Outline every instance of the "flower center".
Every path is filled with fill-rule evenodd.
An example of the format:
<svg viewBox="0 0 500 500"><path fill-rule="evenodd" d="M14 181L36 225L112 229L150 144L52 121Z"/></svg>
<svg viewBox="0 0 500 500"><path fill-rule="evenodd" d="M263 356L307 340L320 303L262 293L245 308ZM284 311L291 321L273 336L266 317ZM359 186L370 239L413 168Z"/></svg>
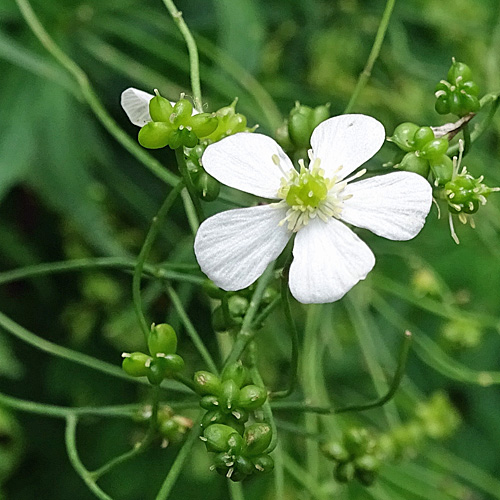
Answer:
<svg viewBox="0 0 500 500"><path fill-rule="evenodd" d="M312 161L310 168L306 167L303 160L299 160L300 171L288 171L281 180L281 186L278 192L278 196L282 201L278 204L282 206L286 204L289 208L284 219L280 221L280 225L287 223L289 230L296 232L317 216L326 223L330 217L340 217L345 197L341 194L347 183L343 181L338 182L338 178L334 175L331 179L325 177L325 172L320 167L321 160L317 158ZM279 166L279 160L278 156L273 156L273 162Z"/></svg>

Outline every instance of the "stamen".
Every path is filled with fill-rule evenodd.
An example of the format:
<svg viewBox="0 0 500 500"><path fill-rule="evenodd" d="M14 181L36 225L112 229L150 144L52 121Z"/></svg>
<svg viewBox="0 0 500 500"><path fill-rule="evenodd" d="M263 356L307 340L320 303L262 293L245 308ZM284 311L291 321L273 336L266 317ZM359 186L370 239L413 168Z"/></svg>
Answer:
<svg viewBox="0 0 500 500"><path fill-rule="evenodd" d="M459 238L458 237L455 231L453 222L452 215L453 214L449 213L449 223L451 235L456 244L460 244Z"/></svg>
<svg viewBox="0 0 500 500"><path fill-rule="evenodd" d="M361 170L352 176L347 179L343 180L346 184L352 181L353 180L358 178L364 175L367 171L367 169L366 168Z"/></svg>

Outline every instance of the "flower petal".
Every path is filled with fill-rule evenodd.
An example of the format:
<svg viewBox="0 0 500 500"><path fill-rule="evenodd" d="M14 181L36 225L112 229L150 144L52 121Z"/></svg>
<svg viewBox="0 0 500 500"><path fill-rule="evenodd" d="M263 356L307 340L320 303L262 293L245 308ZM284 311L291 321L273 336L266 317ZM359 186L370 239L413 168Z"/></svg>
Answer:
<svg viewBox="0 0 500 500"><path fill-rule="evenodd" d="M135 125L141 127L152 120L149 111L149 102L154 96L143 91L133 88L129 88L121 93L121 105L131 122Z"/></svg>
<svg viewBox="0 0 500 500"><path fill-rule="evenodd" d="M336 175L341 179L343 179L377 153L385 141L385 131L383 125L372 117L360 114L347 114L331 118L319 124L312 133L311 142L314 158L321 158L321 166L327 177L335 173L340 166L344 168Z"/></svg>
<svg viewBox="0 0 500 500"><path fill-rule="evenodd" d="M429 183L420 175L409 172L396 172L388 174L381 175L348 184L342 194L352 194L352 198L345 201L341 215L341 219L356 226L368 229L378 235L393 240L408 240L416 236L422 228L431 206L432 200L432 189Z"/></svg>
<svg viewBox="0 0 500 500"><path fill-rule="evenodd" d="M344 224L333 218L326 223L316 218L298 232L294 244L293 253L294 259L290 269L289 284L292 295L301 303L326 303L338 300L346 294L355 284L364 279L375 264L375 257L367 245L353 232Z"/></svg>
<svg viewBox="0 0 500 500"><path fill-rule="evenodd" d="M196 235L194 247L196 257L202 270L216 285L225 290L234 291L245 288L254 282L264 271L268 264L277 258L286 245L291 235L285 225L278 224L286 216L286 210L279 208L275 204L230 210L218 214L208 219L202 223Z"/></svg>
<svg viewBox="0 0 500 500"><path fill-rule="evenodd" d="M242 132L225 138L208 146L202 157L202 163L206 171L222 183L239 190L259 196L272 199L276 199L281 180L293 167L291 161L281 148L273 139L261 134ZM276 165L272 159L275 154L279 160L280 166Z"/></svg>

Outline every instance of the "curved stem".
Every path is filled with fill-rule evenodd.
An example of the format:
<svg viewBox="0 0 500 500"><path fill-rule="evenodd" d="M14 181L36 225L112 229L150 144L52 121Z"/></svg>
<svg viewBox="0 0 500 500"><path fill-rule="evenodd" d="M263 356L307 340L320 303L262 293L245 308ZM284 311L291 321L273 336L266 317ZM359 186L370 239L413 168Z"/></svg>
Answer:
<svg viewBox="0 0 500 500"><path fill-rule="evenodd" d="M393 398L401 382L405 369L412 338L411 333L406 330L398 359L398 365L391 384L386 394L370 403L357 405L351 405L340 408L313 406L298 402L278 402L272 404L272 408L276 410L291 410L323 414L337 414L349 412L369 410L383 405Z"/></svg>
<svg viewBox="0 0 500 500"><path fill-rule="evenodd" d="M34 34L45 48L75 79L82 93L83 97L93 112L108 132L130 153L160 179L171 186L175 186L179 180L177 176L167 170L154 158L142 148L122 130L108 113L97 97L84 71L60 49L39 21L28 0L15 0L25 20Z"/></svg>
<svg viewBox="0 0 500 500"><path fill-rule="evenodd" d="M134 309L147 343L147 340L150 329L143 313L142 308L140 288L141 278L144 266L156 237L165 218L183 187L183 183L179 182L165 199L157 214L154 218L138 257L137 263L134 272L132 284L132 292Z"/></svg>
<svg viewBox="0 0 500 500"><path fill-rule="evenodd" d="M196 110L202 113L202 100L200 80L199 63L198 51L196 43L187 25L184 20L181 12L176 7L172 0L162 0L184 38L188 49L190 64L190 74L194 103Z"/></svg>
<svg viewBox="0 0 500 500"><path fill-rule="evenodd" d="M122 257L100 257L98 258L88 258L38 264L2 272L0 272L0 285L24 279L31 278L48 274L54 274L75 271L82 271L99 268L106 268L130 271L135 269L137 262L136 260ZM160 265L143 264L143 275L152 276L159 279L166 279L174 281L181 281L201 285L205 280L205 278L176 271L176 264L163 263ZM173 270L168 270L169 266Z"/></svg>
<svg viewBox="0 0 500 500"><path fill-rule="evenodd" d="M290 332L292 345L290 368L290 377L287 389L269 394L271 399L287 398L294 390L296 385L299 357L299 337L297 328L293 318L290 303L290 295L288 287L288 280L284 277L281 278L281 296L287 325Z"/></svg>
<svg viewBox="0 0 500 500"><path fill-rule="evenodd" d="M343 114L349 113L354 106L360 94L368 82L374 65L379 55L380 51L389 23L390 19L396 0L387 0L384 12L370 53L366 64L359 78L353 93Z"/></svg>
<svg viewBox="0 0 500 500"><path fill-rule="evenodd" d="M65 443L69 459L73 467L78 474L96 497L102 500L113 500L110 496L105 493L95 482L88 470L85 467L79 458L76 446L76 428L78 420L77 416L73 414L66 416Z"/></svg>

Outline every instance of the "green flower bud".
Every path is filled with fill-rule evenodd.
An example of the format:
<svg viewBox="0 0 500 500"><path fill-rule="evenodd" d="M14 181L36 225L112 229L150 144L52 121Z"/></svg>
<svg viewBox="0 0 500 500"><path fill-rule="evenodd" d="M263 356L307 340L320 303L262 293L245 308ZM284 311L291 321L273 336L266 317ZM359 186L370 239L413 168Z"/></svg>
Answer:
<svg viewBox="0 0 500 500"><path fill-rule="evenodd" d="M349 453L343 445L342 443L335 441L324 444L321 448L321 450L325 456L338 462L345 462L349 461L350 457Z"/></svg>
<svg viewBox="0 0 500 500"><path fill-rule="evenodd" d="M231 380L235 382L238 388L241 388L244 383L248 377L248 371L246 367L244 367L241 361L237 361L226 366L223 371L221 375L222 381L226 381Z"/></svg>
<svg viewBox="0 0 500 500"><path fill-rule="evenodd" d="M413 139L416 150L420 150L430 142L435 139L434 133L430 127L426 126L417 129Z"/></svg>
<svg viewBox="0 0 500 500"><path fill-rule="evenodd" d="M355 468L353 462L345 462L343 463L338 463L334 471L334 476L337 481L341 483L348 483L354 479L355 472Z"/></svg>
<svg viewBox="0 0 500 500"><path fill-rule="evenodd" d="M149 373L149 365L153 359L151 357L141 352L134 352L129 354L124 352L123 356L124 358L122 364L122 368L128 375L136 377L145 376Z"/></svg>
<svg viewBox="0 0 500 500"><path fill-rule="evenodd" d="M439 158L430 160L429 164L437 186L443 186L451 180L453 172L453 162L448 156L444 154Z"/></svg>
<svg viewBox="0 0 500 500"><path fill-rule="evenodd" d="M398 147L404 151L410 152L415 150L414 142L414 138L415 134L420 127L414 123L406 122L397 126L390 140L395 143Z"/></svg>
<svg viewBox="0 0 500 500"><path fill-rule="evenodd" d="M166 378L168 369L167 363L165 358L161 357L152 358L147 374L147 378L152 385L158 385Z"/></svg>
<svg viewBox="0 0 500 500"><path fill-rule="evenodd" d="M218 196L220 192L220 183L214 178L204 171L201 171L195 181L194 185L198 194L204 201L209 202L214 201Z"/></svg>
<svg viewBox="0 0 500 500"><path fill-rule="evenodd" d="M435 109L438 114L446 114L450 113L450 107L449 98L447 94L443 94L438 96L435 103Z"/></svg>
<svg viewBox="0 0 500 500"><path fill-rule="evenodd" d="M261 455L270 445L272 437L272 431L270 425L266 423L254 423L247 427L244 434L244 440L246 444L246 454L249 456Z"/></svg>
<svg viewBox="0 0 500 500"><path fill-rule="evenodd" d="M171 113L173 112L173 107L169 101L158 94L149 101L149 112L151 117L153 121L158 122L169 122Z"/></svg>
<svg viewBox="0 0 500 500"><path fill-rule="evenodd" d="M168 143L171 149L177 149L181 146L190 148L194 147L198 143L198 139L193 131L188 128L181 125L178 129L174 130L170 135Z"/></svg>
<svg viewBox="0 0 500 500"><path fill-rule="evenodd" d="M240 415L240 419L237 419L233 414L229 414L225 413L218 409L208 411L202 418L201 426L205 428L215 423L222 424L232 427L239 434L243 434L245 428L244 423L248 418L248 414L243 415L240 411L237 415Z"/></svg>
<svg viewBox="0 0 500 500"><path fill-rule="evenodd" d="M214 424L209 426L204 430L203 435L203 440L205 443L208 452L223 452L229 450L229 445L228 443L230 438L235 435L241 437L233 428L223 424Z"/></svg>
<svg viewBox="0 0 500 500"><path fill-rule="evenodd" d="M228 306L231 316L236 317L240 317L244 316L247 310L249 305L249 301L245 298L240 295L232 295L228 300Z"/></svg>
<svg viewBox="0 0 500 500"><path fill-rule="evenodd" d="M264 388L254 385L247 385L240 389L239 405L243 408L247 410L255 410L259 408L263 405L267 398L267 392Z"/></svg>
<svg viewBox="0 0 500 500"><path fill-rule="evenodd" d="M229 437L228 442L228 451L233 454L237 455L241 454L245 444L242 437L239 433L234 433Z"/></svg>
<svg viewBox="0 0 500 500"><path fill-rule="evenodd" d="M479 94L479 86L473 81L464 81L461 85L461 89L465 91L468 95L477 97Z"/></svg>
<svg viewBox="0 0 500 500"><path fill-rule="evenodd" d="M410 152L405 155L403 159L397 167L402 170L416 173L423 176L423 177L427 177L429 172L429 165L428 161L423 158L416 156L415 152Z"/></svg>
<svg viewBox="0 0 500 500"><path fill-rule="evenodd" d="M193 107L190 101L184 98L178 101L174 106L173 113L170 117L170 122L176 127L180 127L181 125L185 125L189 122L193 112Z"/></svg>
<svg viewBox="0 0 500 500"><path fill-rule="evenodd" d="M425 145L419 152L421 157L427 159L438 159L442 157L446 152L448 148L448 140L442 136L441 138L432 140Z"/></svg>
<svg viewBox="0 0 500 500"><path fill-rule="evenodd" d="M272 457L267 454L263 454L252 459L255 469L260 472L265 473L271 472L274 468L274 461Z"/></svg>
<svg viewBox="0 0 500 500"><path fill-rule="evenodd" d="M274 287L270 286L268 286L265 290L262 296L262 303L265 305L269 305L279 294L279 293Z"/></svg>
<svg viewBox="0 0 500 500"><path fill-rule="evenodd" d="M326 103L328 104L318 106L312 110L311 117L311 127L313 131L317 126L321 123L326 120L330 117L330 103Z"/></svg>
<svg viewBox="0 0 500 500"><path fill-rule="evenodd" d="M155 356L160 353L167 354L172 354L176 352L177 346L177 336L172 326L165 324L160 324L156 325L152 324L148 339L148 347L151 355Z"/></svg>
<svg viewBox="0 0 500 500"><path fill-rule="evenodd" d="M346 449L350 454L354 456L358 456L366 454L369 446L370 440L370 436L368 432L365 428L349 428L344 434L344 445Z"/></svg>
<svg viewBox="0 0 500 500"><path fill-rule="evenodd" d="M472 72L470 68L464 63L453 60L452 66L450 68L448 72L447 79L450 82L455 84L472 80Z"/></svg>
<svg viewBox="0 0 500 500"><path fill-rule="evenodd" d="M138 136L138 140L141 146L150 149L157 149L165 147L169 144L170 139L173 129L170 123L162 122L156 122L150 121L140 129Z"/></svg>
<svg viewBox="0 0 500 500"><path fill-rule="evenodd" d="M219 377L210 372L206 371L197 371L194 375L194 383L196 392L201 395L212 395L219 396L221 389L221 382Z"/></svg>
<svg viewBox="0 0 500 500"><path fill-rule="evenodd" d="M206 137L216 130L218 124L218 120L215 114L209 113L200 113L191 117L189 124L192 128L193 132L200 138Z"/></svg>
<svg viewBox="0 0 500 500"><path fill-rule="evenodd" d="M200 405L203 409L207 410L210 410L219 409L219 404L218 397L213 395L205 395L207 396L203 396L200 400Z"/></svg>
<svg viewBox="0 0 500 500"><path fill-rule="evenodd" d="M219 400L220 406L222 411L230 412L238 406L239 400L240 391L238 385L233 379L222 381L222 387Z"/></svg>
<svg viewBox="0 0 500 500"><path fill-rule="evenodd" d="M254 465L251 460L241 455L238 455L235 460L234 466L236 471L247 476L253 473L255 469L254 470Z"/></svg>
<svg viewBox="0 0 500 500"><path fill-rule="evenodd" d="M380 461L374 456L370 454L366 454L355 459L354 462L356 469L368 471L375 471L379 469L380 465Z"/></svg>
<svg viewBox="0 0 500 500"><path fill-rule="evenodd" d="M288 124L288 130L289 136L294 144L298 148L310 148L310 139L312 132L311 122L313 111L310 107L301 105L297 102L295 108L290 113Z"/></svg>
<svg viewBox="0 0 500 500"><path fill-rule="evenodd" d="M168 354L164 356L160 356L164 359L165 365L165 370L166 376L172 376L183 369L185 365L184 361L182 357L176 354Z"/></svg>
<svg viewBox="0 0 500 500"><path fill-rule="evenodd" d="M235 115L228 118L226 126L226 135L231 135L236 133L245 131L247 126L247 120L245 116L237 112Z"/></svg>
<svg viewBox="0 0 500 500"><path fill-rule="evenodd" d="M465 93L465 91L461 91L460 100L461 98L461 104L463 109L461 114L464 115L469 113L478 111L480 108L480 104L479 100L476 96Z"/></svg>

